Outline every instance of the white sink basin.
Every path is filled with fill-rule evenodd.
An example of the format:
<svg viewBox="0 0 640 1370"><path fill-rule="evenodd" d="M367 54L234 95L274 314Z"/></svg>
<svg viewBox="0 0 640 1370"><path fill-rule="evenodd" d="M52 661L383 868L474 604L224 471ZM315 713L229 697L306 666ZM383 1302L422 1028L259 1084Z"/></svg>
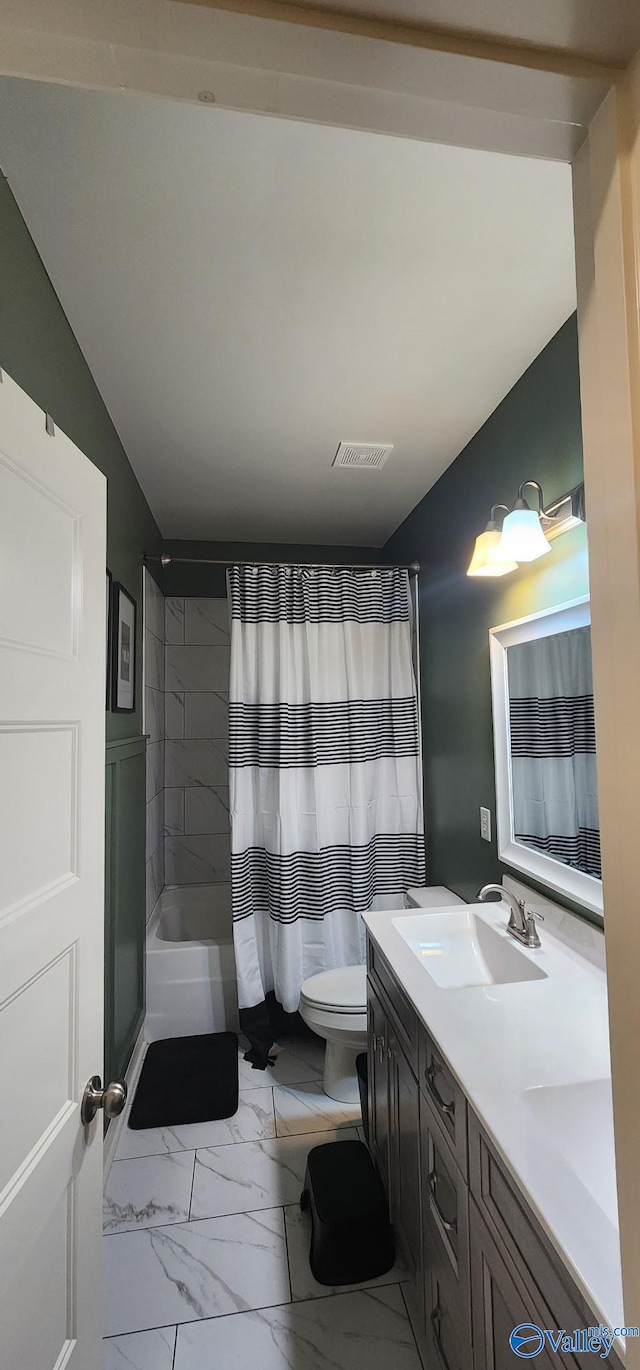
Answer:
<svg viewBox="0 0 640 1370"><path fill-rule="evenodd" d="M555 1146L616 1227L618 1223L611 1080L597 1079L591 1081L533 1088L523 1092L525 1106L535 1117Z"/></svg>
<svg viewBox="0 0 640 1370"><path fill-rule="evenodd" d="M443 912L401 916L392 920L397 930L427 972L439 987L449 989L516 983L547 978L545 971L505 932L494 927L483 918L475 905Z"/></svg>

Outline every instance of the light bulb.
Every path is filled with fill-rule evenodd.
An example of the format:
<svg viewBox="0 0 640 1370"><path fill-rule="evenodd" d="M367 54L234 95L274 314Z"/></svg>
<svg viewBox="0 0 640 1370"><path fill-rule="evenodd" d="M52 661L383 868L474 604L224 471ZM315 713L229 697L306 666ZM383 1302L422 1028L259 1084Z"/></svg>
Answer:
<svg viewBox="0 0 640 1370"><path fill-rule="evenodd" d="M552 550L541 526L539 513L526 507L516 507L504 520L500 544L500 555L510 562L527 563L535 560Z"/></svg>
<svg viewBox="0 0 640 1370"><path fill-rule="evenodd" d="M509 573L517 569L515 561L505 560L501 550L502 537L500 532L495 526L486 528L484 532L477 536L473 554L466 575L473 576L498 577Z"/></svg>

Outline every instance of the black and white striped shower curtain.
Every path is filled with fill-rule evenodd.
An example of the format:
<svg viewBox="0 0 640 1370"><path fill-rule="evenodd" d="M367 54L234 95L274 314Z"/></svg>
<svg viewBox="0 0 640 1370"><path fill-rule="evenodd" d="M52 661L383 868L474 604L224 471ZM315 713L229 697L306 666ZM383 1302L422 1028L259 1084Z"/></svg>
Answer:
<svg viewBox="0 0 640 1370"><path fill-rule="evenodd" d="M508 648L510 730L515 839L591 876L601 879L601 863L597 784L595 727L590 628L582 627Z"/></svg>
<svg viewBox="0 0 640 1370"><path fill-rule="evenodd" d="M407 572L394 568L372 571L342 568L291 566L236 566L228 573L232 620L230 702L230 792L234 937L240 1010L256 1008L271 993L287 1013L297 1010L301 985L307 977L328 968L362 962L364 947L361 913L371 908L401 906L405 889L424 883L425 873L417 688L412 659L410 591Z"/></svg>

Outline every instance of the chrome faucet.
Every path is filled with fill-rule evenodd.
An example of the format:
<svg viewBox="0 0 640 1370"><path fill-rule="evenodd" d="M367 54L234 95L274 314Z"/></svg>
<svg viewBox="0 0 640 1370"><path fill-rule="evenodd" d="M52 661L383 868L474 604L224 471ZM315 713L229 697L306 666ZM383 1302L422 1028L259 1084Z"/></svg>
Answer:
<svg viewBox="0 0 640 1370"><path fill-rule="evenodd" d="M476 897L479 901L486 902L487 894L496 893L510 904L511 911L507 926L507 932L526 947L530 949L536 949L540 947L541 943L536 926L536 918L543 922L542 915L535 915L531 912L526 911L524 901L519 899L500 885L490 882L479 890Z"/></svg>

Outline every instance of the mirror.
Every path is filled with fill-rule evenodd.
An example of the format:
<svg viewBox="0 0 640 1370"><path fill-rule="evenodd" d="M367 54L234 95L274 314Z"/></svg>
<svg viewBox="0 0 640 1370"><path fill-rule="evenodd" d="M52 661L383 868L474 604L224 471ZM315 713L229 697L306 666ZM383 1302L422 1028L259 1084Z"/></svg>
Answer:
<svg viewBox="0 0 640 1370"><path fill-rule="evenodd" d="M498 856L502 861L594 911L602 913L602 895L589 601L584 599L490 630L490 641L497 803Z"/></svg>

